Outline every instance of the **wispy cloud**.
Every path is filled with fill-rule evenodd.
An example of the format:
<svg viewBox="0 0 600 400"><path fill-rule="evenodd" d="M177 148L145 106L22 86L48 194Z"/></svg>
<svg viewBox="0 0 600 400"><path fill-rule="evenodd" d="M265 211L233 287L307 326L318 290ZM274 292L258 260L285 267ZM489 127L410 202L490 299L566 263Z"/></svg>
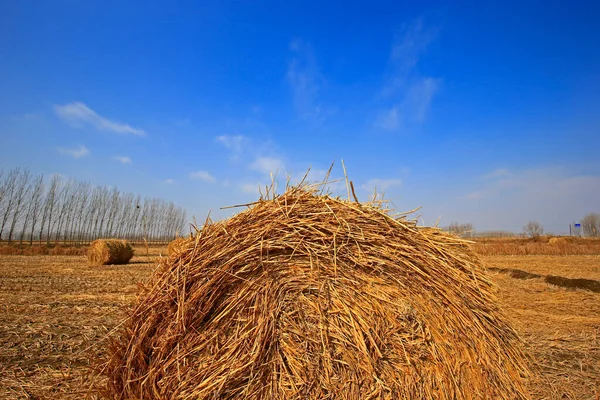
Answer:
<svg viewBox="0 0 600 400"><path fill-rule="evenodd" d="M174 180L170 178L168 179L167 179L163 182L166 184L170 185L174 183Z"/></svg>
<svg viewBox="0 0 600 400"><path fill-rule="evenodd" d="M319 93L323 84L324 80L319 70L312 46L307 42L301 39L294 39L290 45L290 50L292 57L289 62L286 76L291 89L295 108L300 117L304 119L318 119L324 116L324 107L319 101Z"/></svg>
<svg viewBox="0 0 600 400"><path fill-rule="evenodd" d="M130 157L126 156L115 156L114 159L122 163L123 164L132 164L132 161Z"/></svg>
<svg viewBox="0 0 600 400"><path fill-rule="evenodd" d="M130 125L110 120L100 115L84 104L80 102L72 102L64 105L55 105L54 110L57 116L66 122L74 126L79 127L84 124L88 124L94 126L96 129L101 130L114 132L120 134L129 134L139 136L146 136L146 132L143 130L131 127Z"/></svg>
<svg viewBox="0 0 600 400"><path fill-rule="evenodd" d="M394 187L398 187L402 185L402 180L397 178L383 179L379 178L371 179L362 186L363 189L369 190L373 190L375 189L379 191L384 191Z"/></svg>
<svg viewBox="0 0 600 400"><path fill-rule="evenodd" d="M199 180L210 183L214 183L216 180L210 173L206 171L201 170L199 171L193 172L189 174L190 178L197 180Z"/></svg>
<svg viewBox="0 0 600 400"><path fill-rule="evenodd" d="M392 131L397 130L400 126L402 117L399 112L399 107L395 106L388 110L384 110L380 111L375 123L376 126L382 129Z"/></svg>
<svg viewBox="0 0 600 400"><path fill-rule="evenodd" d="M247 194L255 195L259 195L260 193L260 187L258 183L243 183L239 186L241 191Z"/></svg>
<svg viewBox="0 0 600 400"><path fill-rule="evenodd" d="M428 46L437 37L437 29L426 29L422 19L418 19L405 27L403 33L395 39L390 54L388 75L381 91L382 102L388 104L377 112L374 124L377 128L392 131L398 131L411 125L425 122L432 102L442 83L442 79L420 75L417 68L418 63Z"/></svg>
<svg viewBox="0 0 600 400"><path fill-rule="evenodd" d="M254 170L266 175L272 173L274 174L278 172L280 173L284 172L285 168L283 161L281 159L270 157L259 157L248 167L252 170Z"/></svg>
<svg viewBox="0 0 600 400"><path fill-rule="evenodd" d="M478 185L464 195L456 199L455 210L463 206L463 220L477 221L491 229L520 229L528 220L539 220L548 231L556 233L568 231L568 224L577 220L587 213L596 210L600 201L600 175L581 174L559 166L547 166L537 168L514 170L499 168L480 177Z"/></svg>
<svg viewBox="0 0 600 400"><path fill-rule="evenodd" d="M80 146L73 148L68 148L58 147L58 149L59 153L63 155L67 155L77 159L87 156L91 153L90 152L85 146L81 145Z"/></svg>
<svg viewBox="0 0 600 400"><path fill-rule="evenodd" d="M245 146L249 145L249 139L242 135L223 135L215 137L215 140L226 148L232 152L232 156L234 159L239 157L243 150Z"/></svg>
<svg viewBox="0 0 600 400"><path fill-rule="evenodd" d="M513 174L507 169L503 168L498 168L493 171L489 173L484 175L483 178L489 180L509 177Z"/></svg>

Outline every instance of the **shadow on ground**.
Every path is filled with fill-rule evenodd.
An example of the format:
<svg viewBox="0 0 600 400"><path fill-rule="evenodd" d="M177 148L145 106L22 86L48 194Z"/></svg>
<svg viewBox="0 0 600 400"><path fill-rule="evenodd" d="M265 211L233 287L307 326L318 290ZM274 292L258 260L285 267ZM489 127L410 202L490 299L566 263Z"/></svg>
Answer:
<svg viewBox="0 0 600 400"><path fill-rule="evenodd" d="M531 273L518 269L489 267L488 270L501 273L507 274L513 278L518 279L535 279L542 278L547 283L560 287L574 289L580 289L598 293L600 293L600 281L595 280L575 278L575 279L549 275L543 275Z"/></svg>

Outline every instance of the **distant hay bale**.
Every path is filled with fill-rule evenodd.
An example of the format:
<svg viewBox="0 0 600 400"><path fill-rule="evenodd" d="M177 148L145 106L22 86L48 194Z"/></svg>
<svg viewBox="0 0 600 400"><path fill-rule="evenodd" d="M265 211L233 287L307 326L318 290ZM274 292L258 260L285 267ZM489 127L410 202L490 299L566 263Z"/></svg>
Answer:
<svg viewBox="0 0 600 400"><path fill-rule="evenodd" d="M529 399L523 381L529 374L519 339L500 309L493 288L476 256L462 240L430 228L420 228L407 219L396 219L383 207L357 203L320 195L311 187L293 187L274 199L262 200L228 220L207 224L193 237L194 242L176 257L162 258L119 333L112 340L107 361L101 366L107 378L104 396L115 399L322 399Z"/></svg>
<svg viewBox="0 0 600 400"><path fill-rule="evenodd" d="M180 237L178 237L169 243L168 246L167 251L169 256L172 256L176 254L183 249L184 245L189 241L184 238Z"/></svg>
<svg viewBox="0 0 600 400"><path fill-rule="evenodd" d="M564 237L551 237L549 240L549 244L553 245L558 246L569 244L575 242L575 239L571 237L566 237L562 236Z"/></svg>
<svg viewBox="0 0 600 400"><path fill-rule="evenodd" d="M92 242L88 250L88 260L91 265L127 264L134 254L131 246L126 240L110 239L99 239Z"/></svg>

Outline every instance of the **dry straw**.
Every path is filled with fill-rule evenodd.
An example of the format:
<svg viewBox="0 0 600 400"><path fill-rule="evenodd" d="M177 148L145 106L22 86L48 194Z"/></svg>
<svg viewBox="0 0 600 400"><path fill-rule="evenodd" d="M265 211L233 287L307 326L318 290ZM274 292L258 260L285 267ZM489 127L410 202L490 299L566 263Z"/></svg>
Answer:
<svg viewBox="0 0 600 400"><path fill-rule="evenodd" d="M178 237L169 243L168 246L167 251L169 256L173 256L178 254L178 252L182 250L184 248L184 244L187 243L186 239L182 237Z"/></svg>
<svg viewBox="0 0 600 400"><path fill-rule="evenodd" d="M134 254L131 246L126 240L110 239L99 239L92 242L88 250L88 260L91 265L127 264Z"/></svg>
<svg viewBox="0 0 600 400"><path fill-rule="evenodd" d="M108 382L104 395L117 399L527 399L524 380L529 375L520 340L499 308L494 290L476 257L463 241L432 228L419 228L405 217L395 217L380 203L361 204L321 195L315 187L300 186L288 188L284 194L253 203L250 208L225 221L206 224L176 257L163 258L110 348L109 359L103 367Z"/></svg>

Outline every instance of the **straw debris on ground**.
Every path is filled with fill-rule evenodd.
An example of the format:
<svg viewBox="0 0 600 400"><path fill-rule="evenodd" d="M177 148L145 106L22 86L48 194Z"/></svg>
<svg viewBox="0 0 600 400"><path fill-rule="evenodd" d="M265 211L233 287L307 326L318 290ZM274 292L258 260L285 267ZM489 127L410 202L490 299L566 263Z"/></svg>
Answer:
<svg viewBox="0 0 600 400"><path fill-rule="evenodd" d="M106 362L100 368L107 382L103 395L116 399L462 399L529 399L524 385L529 374L519 338L499 308L493 287L477 258L463 241L431 228L421 228L405 217L393 215L380 202L361 204L323 195L315 187L297 186L274 198L261 200L228 220L204 225L176 257L163 258L112 342Z"/></svg>
<svg viewBox="0 0 600 400"><path fill-rule="evenodd" d="M98 265L96 266L104 265L127 264L134 254L132 246L126 240L112 239L98 239L91 243L88 250L88 258L90 265Z"/></svg>

